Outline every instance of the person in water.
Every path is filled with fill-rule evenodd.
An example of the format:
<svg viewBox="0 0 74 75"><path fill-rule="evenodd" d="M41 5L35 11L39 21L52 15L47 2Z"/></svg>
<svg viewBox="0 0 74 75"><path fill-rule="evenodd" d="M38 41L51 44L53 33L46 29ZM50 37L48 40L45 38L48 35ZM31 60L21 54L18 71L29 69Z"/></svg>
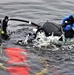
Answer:
<svg viewBox="0 0 74 75"><path fill-rule="evenodd" d="M65 38L72 38L73 36L73 31L72 26L74 22L73 14L71 14L67 16L63 19L62 24L62 28L64 29L61 29L65 32L64 36L65 34Z"/></svg>
<svg viewBox="0 0 74 75"><path fill-rule="evenodd" d="M62 24L63 29L64 28L68 25L71 25L71 27L74 22L74 19L72 14L71 14L67 16L63 19Z"/></svg>
<svg viewBox="0 0 74 75"><path fill-rule="evenodd" d="M7 24L9 20L8 16L5 16L2 22L1 27L1 34L2 38L6 40L9 36L7 34L7 27L8 25Z"/></svg>

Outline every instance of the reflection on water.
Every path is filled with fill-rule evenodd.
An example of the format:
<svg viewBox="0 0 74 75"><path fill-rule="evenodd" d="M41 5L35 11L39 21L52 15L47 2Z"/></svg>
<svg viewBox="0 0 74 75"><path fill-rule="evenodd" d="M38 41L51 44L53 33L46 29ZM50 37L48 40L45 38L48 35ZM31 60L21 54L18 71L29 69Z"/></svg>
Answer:
<svg viewBox="0 0 74 75"><path fill-rule="evenodd" d="M69 14L72 13L74 13L74 1L70 0L63 0L65 1L55 0L57 1L53 0L25 0L26 1L22 0L18 1L10 0L9 1L1 0L0 3L0 18L2 18L6 15L7 15L11 18L17 18L24 19L37 23L42 22L48 20L52 22L55 22L60 24L63 18ZM44 49L40 50L39 49L32 47L34 46L24 46L16 45L12 42L19 40L20 39L24 39L24 38L28 33L28 28L26 32L25 26L18 26L19 25L13 22L12 21L9 25L9 30L11 31L15 31L17 32L13 32L15 33L11 35L11 39L8 41L6 41L2 44L6 45L3 47L19 47L26 48L29 52L28 60L31 68L31 74L39 72L43 69L45 68L45 64L40 61L39 58L41 57L45 58L48 63L50 66L48 70L48 73L45 75L72 75L74 74L73 70L74 72L74 62L73 64L74 60L74 50L64 49L64 50L60 48L60 49L56 51L57 50L52 51L54 50L42 50ZM0 70L0 74L5 75L6 75L6 74L3 73L5 73L1 68ZM16 31L19 29L19 32ZM9 73L7 72L6 72L8 74ZM14 26L15 24L16 26ZM24 27L24 31L23 29Z"/></svg>

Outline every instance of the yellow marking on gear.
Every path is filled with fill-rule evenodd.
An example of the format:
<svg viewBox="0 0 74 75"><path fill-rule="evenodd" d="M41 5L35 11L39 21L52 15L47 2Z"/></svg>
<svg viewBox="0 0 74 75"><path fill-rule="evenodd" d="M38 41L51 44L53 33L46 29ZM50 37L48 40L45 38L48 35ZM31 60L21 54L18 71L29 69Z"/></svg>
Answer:
<svg viewBox="0 0 74 75"><path fill-rule="evenodd" d="M2 54L2 58L3 56L6 60L7 58L3 55L2 46L3 48L3 44L1 44L0 49L0 54Z"/></svg>
<svg viewBox="0 0 74 75"><path fill-rule="evenodd" d="M0 62L0 67L4 70L8 69L6 68L8 67L3 66L2 62L1 64ZM2 48L3 44L1 44L0 49L0 54L2 54ZM3 55L3 57L4 57L4 56Z"/></svg>
<svg viewBox="0 0 74 75"><path fill-rule="evenodd" d="M44 74L48 73L49 64L47 62L44 58L40 58L41 63L44 63L45 65L45 69L44 69L39 72L35 74L31 74L34 75L46 75Z"/></svg>
<svg viewBox="0 0 74 75"><path fill-rule="evenodd" d="M5 34L5 33L2 29L1 34Z"/></svg>
<svg viewBox="0 0 74 75"><path fill-rule="evenodd" d="M5 67L5 65L4 67L2 63L0 63L0 67L4 70L8 69Z"/></svg>

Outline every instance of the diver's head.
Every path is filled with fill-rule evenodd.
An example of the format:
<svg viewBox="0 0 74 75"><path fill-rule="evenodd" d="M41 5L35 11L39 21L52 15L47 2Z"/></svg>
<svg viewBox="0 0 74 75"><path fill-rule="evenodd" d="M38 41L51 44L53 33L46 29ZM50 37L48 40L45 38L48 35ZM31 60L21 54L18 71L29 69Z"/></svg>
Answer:
<svg viewBox="0 0 74 75"><path fill-rule="evenodd" d="M73 19L73 14L70 14L69 17L69 19Z"/></svg>
<svg viewBox="0 0 74 75"><path fill-rule="evenodd" d="M69 20L70 24L73 24L74 22L73 14L70 14L69 16Z"/></svg>
<svg viewBox="0 0 74 75"><path fill-rule="evenodd" d="M8 18L10 17L6 16L3 18L7 21L10 19Z"/></svg>
<svg viewBox="0 0 74 75"><path fill-rule="evenodd" d="M8 19L8 16L5 16L5 19Z"/></svg>

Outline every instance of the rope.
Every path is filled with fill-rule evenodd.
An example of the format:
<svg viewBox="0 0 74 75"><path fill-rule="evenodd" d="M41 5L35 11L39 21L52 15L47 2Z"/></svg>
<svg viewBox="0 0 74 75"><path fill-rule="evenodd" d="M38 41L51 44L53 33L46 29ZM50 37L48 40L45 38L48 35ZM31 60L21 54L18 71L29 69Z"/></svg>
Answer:
<svg viewBox="0 0 74 75"><path fill-rule="evenodd" d="M44 75L48 73L49 65L45 58L39 57L40 62L44 64L45 66L45 68L39 72L38 72L34 74L30 74L33 75ZM55 75L60 75L60 74L54 66L52 69L52 70ZM7 67L4 66L3 63L0 63L0 67L4 70L7 70ZM0 55L1 53L5 59L7 58L2 54L2 48L3 45L1 43L0 50ZM50 67L52 67L51 65Z"/></svg>
<svg viewBox="0 0 74 75"><path fill-rule="evenodd" d="M3 70L7 70L7 67L3 66L2 62L1 64L0 62L0 66Z"/></svg>
<svg viewBox="0 0 74 75"><path fill-rule="evenodd" d="M39 60L40 58L41 63L44 63L45 65L45 69L44 69L37 73L35 74L31 74L34 75L45 75L48 71L49 66L46 60L40 57ZM7 58L3 55L2 50L3 44L1 44L0 49L0 54L2 54L2 55L5 59ZM0 63L0 67L4 70L8 69L6 68L8 67L3 66L3 63Z"/></svg>
<svg viewBox="0 0 74 75"><path fill-rule="evenodd" d="M20 19L10 19L12 22L12 20L15 21L19 21L28 23L38 27L41 27L39 25L29 21Z"/></svg>
<svg viewBox="0 0 74 75"><path fill-rule="evenodd" d="M3 57L6 59L7 58L3 55L2 50L3 44L1 44L0 49L0 53L2 56ZM4 70L8 69L4 66L3 67L3 63L0 63L0 67Z"/></svg>
<svg viewBox="0 0 74 75"><path fill-rule="evenodd" d="M43 75L47 73L48 71L49 66L46 61L46 60L40 58L40 61L44 63L45 65L45 69L41 70L41 72L35 74L38 75Z"/></svg>
<svg viewBox="0 0 74 75"><path fill-rule="evenodd" d="M7 60L7 58L3 55L3 51L2 50L3 44L1 44L0 49L0 53L4 59L5 60Z"/></svg>
<svg viewBox="0 0 74 75"><path fill-rule="evenodd" d="M40 58L41 63L44 63L45 65L45 69L44 69L39 72L35 74L31 74L34 75L46 75L44 74L48 73L49 65L45 59L40 57L39 60Z"/></svg>

